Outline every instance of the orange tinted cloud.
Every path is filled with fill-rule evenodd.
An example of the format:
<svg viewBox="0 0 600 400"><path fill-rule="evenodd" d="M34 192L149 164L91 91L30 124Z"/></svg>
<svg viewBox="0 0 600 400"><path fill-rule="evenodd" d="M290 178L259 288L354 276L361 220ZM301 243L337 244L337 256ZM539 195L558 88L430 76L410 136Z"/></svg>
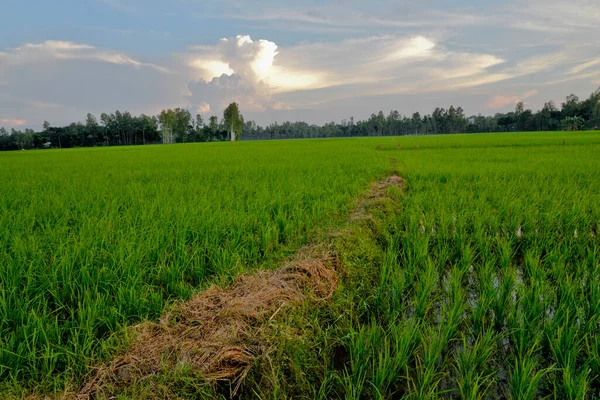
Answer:
<svg viewBox="0 0 600 400"><path fill-rule="evenodd" d="M516 105L520 101L522 101L538 93L537 89L527 92L520 96L514 95L510 96L498 95L493 97L486 103L486 107L493 110L502 108L508 105Z"/></svg>
<svg viewBox="0 0 600 400"><path fill-rule="evenodd" d="M27 121L26 120L16 119L0 119L0 124L4 124L10 126L16 127L25 125Z"/></svg>

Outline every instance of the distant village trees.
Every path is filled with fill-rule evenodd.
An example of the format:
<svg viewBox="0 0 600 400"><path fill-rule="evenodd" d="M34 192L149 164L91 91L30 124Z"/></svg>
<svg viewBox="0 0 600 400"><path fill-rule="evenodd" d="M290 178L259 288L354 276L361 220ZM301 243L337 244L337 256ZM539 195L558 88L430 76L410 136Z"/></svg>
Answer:
<svg viewBox="0 0 600 400"><path fill-rule="evenodd" d="M583 101L571 93L559 107L553 102L547 102L541 110L534 112L519 102L514 111L490 116L479 115L467 116L462 107L435 108L431 114L422 115L415 111L410 117L392 109L387 116L381 111L372 114L368 119L357 121L352 118L337 123L332 122L319 126L302 122L273 123L263 127L252 121L245 121L237 103L230 104L225 110L221 122L214 114L205 121L200 114L193 118L188 110L180 108L164 110L157 116L134 116L127 112L116 111L110 114L102 113L98 121L93 114L87 114L84 123L79 122L64 126L53 126L45 120L41 131L0 128L0 150L16 150L36 148L58 148L217 141L234 140L255 140L373 136L419 135L488 132L509 132L600 129L600 88Z"/></svg>

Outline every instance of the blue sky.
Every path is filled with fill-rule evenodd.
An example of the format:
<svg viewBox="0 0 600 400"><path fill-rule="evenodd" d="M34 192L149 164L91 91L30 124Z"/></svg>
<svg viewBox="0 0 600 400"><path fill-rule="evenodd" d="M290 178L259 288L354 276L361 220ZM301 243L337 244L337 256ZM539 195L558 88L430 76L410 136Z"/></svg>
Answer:
<svg viewBox="0 0 600 400"><path fill-rule="evenodd" d="M65 0L52 2L39 0L4 3L0 28L0 126L39 128L45 119L55 125L83 120L88 111L97 115L119 109L136 113L157 114L162 108L185 107L195 114L220 116L226 103L238 100L245 115L261 124L294 119L318 124L348 117L365 118L375 111L398 109L401 114L428 113L437 106L461 105L468 114L491 114L511 110L519 100L535 110L551 99L559 104L569 92L585 98L600 85L600 4L597 0L419 1L347 1L201 0Z"/></svg>

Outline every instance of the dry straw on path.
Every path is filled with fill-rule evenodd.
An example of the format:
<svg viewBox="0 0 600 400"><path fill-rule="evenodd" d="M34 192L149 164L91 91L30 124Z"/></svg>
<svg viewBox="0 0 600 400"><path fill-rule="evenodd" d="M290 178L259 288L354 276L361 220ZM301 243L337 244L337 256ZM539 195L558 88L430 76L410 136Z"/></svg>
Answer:
<svg viewBox="0 0 600 400"><path fill-rule="evenodd" d="M338 283L338 277L342 267L327 242L301 249L292 259L279 269L256 272L239 276L230 287L212 287L199 293L190 300L176 304L171 311L157 322L145 322L132 328L136 335L128 350L108 364L98 368L93 376L74 398L89 399L102 394L105 388L127 387L137 381L151 378L167 368L190 367L206 380L231 380L235 393L258 358L268 351L262 328L288 307L307 301L320 302L328 299L335 293ZM401 187L405 181L394 175L374 184L371 189L361 200L352 214L351 220L369 219L368 210L373 201L386 197L386 189L391 186Z"/></svg>

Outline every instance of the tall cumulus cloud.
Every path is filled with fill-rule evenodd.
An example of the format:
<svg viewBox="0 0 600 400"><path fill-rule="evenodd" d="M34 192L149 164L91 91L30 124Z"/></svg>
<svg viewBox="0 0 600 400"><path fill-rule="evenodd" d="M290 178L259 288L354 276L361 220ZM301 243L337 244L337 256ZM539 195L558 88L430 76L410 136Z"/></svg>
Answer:
<svg viewBox="0 0 600 400"><path fill-rule="evenodd" d="M229 103L235 101L239 103L242 108L252 111L264 111L270 109L277 110L287 108L285 104L275 101L272 95L273 89L269 82L269 77L273 74L275 57L278 53L276 44L267 40L254 41L248 36L239 35L234 38L221 40L215 48L198 47L199 53L192 62L193 66L202 72L203 77L198 80L190 82L188 86L190 93L188 97L191 108L200 111L222 109Z"/></svg>

